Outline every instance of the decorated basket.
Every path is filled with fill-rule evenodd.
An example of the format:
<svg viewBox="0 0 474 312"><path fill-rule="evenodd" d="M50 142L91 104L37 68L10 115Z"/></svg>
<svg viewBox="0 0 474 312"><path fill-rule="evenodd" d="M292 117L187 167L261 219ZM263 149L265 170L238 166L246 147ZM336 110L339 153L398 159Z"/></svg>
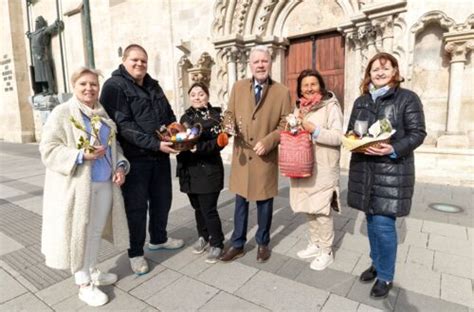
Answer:
<svg viewBox="0 0 474 312"><path fill-rule="evenodd" d="M345 148L354 153L364 153L367 148L380 145L382 143L389 143L391 136L397 131L393 130L389 132L382 133L378 136L374 138L372 137L364 137L361 139L352 139L342 135L342 143Z"/></svg>
<svg viewBox="0 0 474 312"><path fill-rule="evenodd" d="M157 135L161 141L169 142L173 143L171 147L177 151L181 152L191 150L199 140L202 132L202 125L198 123L191 127L197 129L191 138L187 137L188 138L179 139L179 134L187 131L188 129L178 123L174 123L167 127L165 131L156 131Z"/></svg>

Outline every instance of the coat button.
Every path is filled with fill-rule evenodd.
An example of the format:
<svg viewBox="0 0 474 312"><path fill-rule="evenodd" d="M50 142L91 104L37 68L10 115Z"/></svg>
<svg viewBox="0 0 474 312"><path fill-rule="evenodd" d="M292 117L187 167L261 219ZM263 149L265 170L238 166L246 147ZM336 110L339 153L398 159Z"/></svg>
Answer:
<svg viewBox="0 0 474 312"><path fill-rule="evenodd" d="M250 141L253 141L253 138L250 138Z"/></svg>
<svg viewBox="0 0 474 312"><path fill-rule="evenodd" d="M249 160L252 160L252 157L250 155Z"/></svg>
<svg viewBox="0 0 474 312"><path fill-rule="evenodd" d="M256 117L253 117L252 120L256 120Z"/></svg>

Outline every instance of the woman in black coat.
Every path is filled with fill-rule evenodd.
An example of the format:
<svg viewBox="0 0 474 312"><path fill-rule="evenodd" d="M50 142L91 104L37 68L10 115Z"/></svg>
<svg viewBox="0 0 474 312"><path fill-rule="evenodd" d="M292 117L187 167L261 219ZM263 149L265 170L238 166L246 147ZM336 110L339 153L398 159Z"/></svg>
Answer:
<svg viewBox="0 0 474 312"><path fill-rule="evenodd" d="M177 157L177 175L179 179L181 192L187 193L191 204L194 209L199 238L193 248L193 252L197 254L203 253L210 244L209 252L205 261L209 263L216 263L222 252L224 237L221 223L217 208L218 197L223 187L224 169L220 152L224 146L219 146L217 138L220 132L221 109L208 104L209 94L207 86L199 82L193 84L188 91L191 105L180 119L181 124L187 123L191 126L199 123L202 127L202 132L199 140L191 151L180 152Z"/></svg>
<svg viewBox="0 0 474 312"><path fill-rule="evenodd" d="M420 99L414 92L400 87L402 81L397 60L391 55L387 53L378 53L369 61L361 87L362 95L355 101L349 122L348 131L355 129L357 123L364 123L369 127L378 120L385 118L389 120L396 131L392 137L390 143L383 143L376 147L368 147L364 153L353 153L350 162L348 193L348 206L366 212L368 233L372 266L362 273L359 279L363 282L369 282L377 278L370 295L376 298L383 298L387 296L391 288L394 275L397 246L396 218L409 215L415 180L414 151L422 143L426 135L423 108Z"/></svg>

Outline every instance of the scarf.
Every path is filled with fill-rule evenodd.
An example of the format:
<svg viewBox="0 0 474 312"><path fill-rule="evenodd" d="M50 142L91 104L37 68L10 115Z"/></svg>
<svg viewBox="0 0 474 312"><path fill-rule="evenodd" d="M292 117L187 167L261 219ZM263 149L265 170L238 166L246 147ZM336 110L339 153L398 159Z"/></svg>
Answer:
<svg viewBox="0 0 474 312"><path fill-rule="evenodd" d="M302 114L305 115L316 108L320 103L321 101L322 96L320 93L316 93L312 98L308 99L307 99L303 97L299 99L299 109Z"/></svg>
<svg viewBox="0 0 474 312"><path fill-rule="evenodd" d="M117 133L117 129L115 124L112 119L110 119L103 106L98 102L95 103L93 108L89 107L78 100L76 96L73 96L72 103L73 107L77 108L81 113L91 120L95 116L99 116L101 122L97 126L98 133L100 131L100 127L104 124L109 127L111 132L115 134ZM91 143L93 146L95 141L93 137L91 137Z"/></svg>
<svg viewBox="0 0 474 312"><path fill-rule="evenodd" d="M377 89L371 82L369 85L369 91L374 102L375 102L377 98L384 95L390 89L390 85L386 85L382 87Z"/></svg>

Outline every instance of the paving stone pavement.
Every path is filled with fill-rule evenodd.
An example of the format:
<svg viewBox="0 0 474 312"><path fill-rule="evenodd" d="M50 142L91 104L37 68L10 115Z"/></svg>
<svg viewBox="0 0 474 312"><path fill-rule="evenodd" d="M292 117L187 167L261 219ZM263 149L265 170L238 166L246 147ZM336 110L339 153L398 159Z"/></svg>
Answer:
<svg viewBox="0 0 474 312"><path fill-rule="evenodd" d="M193 212L185 195L180 193L176 178L173 182L173 206L170 214L168 230L171 236L184 239L187 245L181 250L173 251L145 252L151 264L151 272L139 277L132 274L125 251L117 250L105 241L99 259L101 269L117 273L120 279L115 285L102 288L111 299L107 305L93 310L149 311L371 311L474 311L473 279L474 237L473 218L474 188L422 183L416 185L412 211L409 217L397 219L399 243L394 288L385 300L373 300L368 295L371 285L358 282L358 275L370 265L369 250L365 220L362 214L344 205L342 214L335 216L335 262L327 269L321 272L309 270L309 261L300 260L295 253L307 245L305 217L291 213L288 202L288 181L281 178L279 196L275 198L272 231L272 256L269 262L262 264L256 262L256 244L253 236L256 230L256 205L251 205L250 212L248 242L245 256L232 263L219 263L211 265L204 262L205 255L194 255L190 248L197 238ZM0 142L0 311L49 311L92 310L79 300L70 272L51 269L45 266L40 250L42 199L44 168L40 160L37 144L15 144ZM230 237L233 226L233 195L225 189L220 196L219 207L226 239ZM464 210L453 215L430 209L432 203L458 204ZM340 176L343 204L347 191L347 174Z"/></svg>

